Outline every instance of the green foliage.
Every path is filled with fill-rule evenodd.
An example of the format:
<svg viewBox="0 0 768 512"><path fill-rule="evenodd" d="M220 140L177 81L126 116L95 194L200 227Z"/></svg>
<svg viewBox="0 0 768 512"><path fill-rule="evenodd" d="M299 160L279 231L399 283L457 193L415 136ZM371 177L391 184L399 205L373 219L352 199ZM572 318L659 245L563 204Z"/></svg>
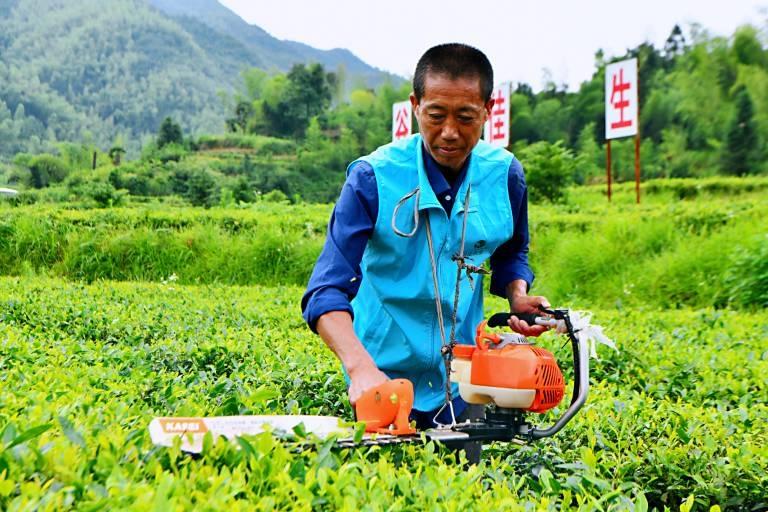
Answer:
<svg viewBox="0 0 768 512"><path fill-rule="evenodd" d="M278 190L273 190L261 196L261 200L265 202L270 203L286 204L289 202L288 198L282 191Z"/></svg>
<svg viewBox="0 0 768 512"><path fill-rule="evenodd" d="M228 133L224 135L205 135L200 137L197 141L197 146L199 150L206 150L229 149L235 148L240 149L250 149L261 154L291 154L295 152L296 148L296 144L294 141L260 135L232 133Z"/></svg>
<svg viewBox="0 0 768 512"><path fill-rule="evenodd" d="M263 115L266 124L261 128L265 134L296 137L302 137L311 119L324 112L330 103L332 90L335 83L335 75L326 72L321 64L313 64L308 67L303 64L295 64L287 74L284 81L271 78L271 84L274 89L259 103L260 107L259 116ZM238 102L232 124L244 131L248 123L247 118L255 113L248 102Z"/></svg>
<svg viewBox="0 0 768 512"><path fill-rule="evenodd" d="M91 145L86 143L82 144L78 144L63 142L56 145L60 158L64 161L71 171L91 170L93 166L93 156L94 152L98 152L96 148ZM97 154L97 164L100 155Z"/></svg>
<svg viewBox="0 0 768 512"><path fill-rule="evenodd" d="M114 166L119 166L121 162L122 156L125 152L124 148L120 146L113 146L109 149L108 154Z"/></svg>
<svg viewBox="0 0 768 512"><path fill-rule="evenodd" d="M175 448L153 448L146 427L156 415L317 414L352 417L341 372L333 354L305 327L296 307L303 289L296 287L181 286L171 278L161 283L100 283L85 285L32 276L23 279L0 277L0 337L3 341L0 434L0 509L127 509L328 510L600 510L663 510L756 509L764 502L768 464L765 389L759 385L768 368L765 350L765 315L706 310L596 310L596 319L618 343L619 352L600 351L600 361L593 361L588 404L558 436L520 447L501 442L487 447L480 465L465 468L450 452L434 444L336 451L328 444L310 441L304 450L267 434L211 443L200 457L188 457ZM570 363L561 339L545 335L538 342L553 351L564 368ZM506 306L495 298L487 305L490 313ZM530 415L535 424L548 424L551 416Z"/></svg>
<svg viewBox="0 0 768 512"><path fill-rule="evenodd" d="M760 260L761 248L750 241L768 230L768 211L762 198L766 180L743 181L741 188L737 179L703 181L698 188L685 185L697 183L692 180L675 180L673 186L665 188L666 180L659 180L643 191L643 205L633 205L634 191L631 183L615 188L612 205L606 205L602 189L572 195L570 209L580 213L566 214L562 211L531 211L533 246L533 264L541 287L537 290L551 299L570 302L579 298L594 304L631 306L648 302L665 307L760 307L758 302L739 298L759 296L765 289L764 281L734 269L734 262L742 254L746 266ZM682 196L690 198L682 203L677 199ZM743 285L739 292L732 291Z"/></svg>
<svg viewBox="0 0 768 512"><path fill-rule="evenodd" d="M596 178L604 174L604 166L599 165L602 161L603 153L598 145L593 138L595 127L594 123L590 123L584 127L579 135L577 142L577 150L576 161L575 182L580 185L592 181Z"/></svg>
<svg viewBox="0 0 768 512"><path fill-rule="evenodd" d="M75 115L59 113L54 100L38 100L15 90L0 98L0 155L4 141L23 135L25 141L34 141L34 154L42 150L46 136L36 132L50 122L66 119L81 127L80 144L58 144L59 153L72 172L89 167L95 148L93 133L98 133L99 147L108 147L100 138L107 132L114 147L125 147L131 157L142 136L145 148L141 159L121 182L116 174L113 185L136 195L187 194L191 169L205 169L215 182L215 190L252 190L264 194L276 189L290 198L298 194L306 201L328 202L337 198L348 162L390 141L391 102L406 99L411 87L384 84L376 90L358 89L342 94L345 69L326 73L324 64L297 64L288 71L267 73L264 69L231 67L230 81L243 80L234 94L223 93L233 134L192 137L184 148L181 127L195 134L204 121L152 104L140 111L150 113L155 127L164 119L156 143L150 143L146 130L116 145L115 129L96 126L92 131ZM756 31L749 26L740 28L731 39L712 37L703 32L693 33L689 44L679 27L673 28L663 52L646 43L628 51L624 57L639 56L641 88L642 178L711 176L718 173L765 173L763 142L768 133L768 62ZM572 94L552 83L536 94L527 84L519 84L511 98L512 134L517 154L526 155L525 145L547 141L577 156L563 160L564 168L574 167L569 180L578 184L604 181L603 113L604 65L611 60L599 54L594 75ZM130 38L145 42L145 37L164 49L169 41L181 40L182 55L196 45L186 40L171 22L158 23L151 35L133 25ZM613 141L613 177L620 182L634 179L634 151L632 139ZM197 36L213 36L211 24L219 26L221 21L202 16L177 22ZM32 177L15 167L9 174L9 183L29 184ZM0 68L0 76L15 86L14 68ZM118 164L113 151L109 156L99 152L99 165ZM120 61L121 48L105 43L105 52ZM70 85L77 81L53 70L48 73ZM171 93L173 97L193 98L184 87ZM38 114L47 106L55 111L43 122ZM544 145L528 151L536 161ZM108 94L90 102L108 111L101 102ZM525 168L535 168L539 164L521 159ZM165 95L165 83L152 91ZM221 49L219 43L212 42L203 47ZM562 200L562 196L551 190L553 200ZM132 15L122 12L130 26ZM15 32L11 39L25 36ZM189 83L178 78L173 83ZM45 24L53 30L58 24Z"/></svg>
<svg viewBox="0 0 768 512"><path fill-rule="evenodd" d="M436 445L334 451L327 445L310 443L304 450L266 434L208 446L200 458L185 457L175 448L152 448L146 426L155 415L326 414L352 418L337 360L305 327L296 307L322 243L330 206L290 204L280 191L265 194L251 208L176 208L165 205L94 210L41 205L0 208L0 273L23 276L0 278L0 338L3 342L0 430L0 509L32 508L198 508L201 502L216 508L373 509L380 503L406 510L486 507L493 510L650 509L753 509L763 503L768 471L765 388L759 385L768 368L764 344L768 290L768 213L764 199L768 178L755 177L650 181L644 186L642 206L633 205L633 183L616 185L612 204L606 204L601 187L572 188L568 205L531 206L532 260L538 276L533 292L546 294L553 304L591 309L621 350L602 352L592 366L588 404L557 437L521 447L499 443L487 447L480 465L465 469L448 451ZM107 169L111 181L174 169L192 180L197 170L185 161L138 169L137 163ZM539 341L567 368L569 355L561 340L544 335ZM487 314L508 307L501 298L490 297ZM98 282L88 285L41 276L37 273ZM157 284L107 282L100 279L152 281ZM531 417L538 424L550 424L552 418Z"/></svg>
<svg viewBox="0 0 768 512"><path fill-rule="evenodd" d="M760 40L760 36L755 27L748 25L739 27L735 32L732 41L731 52L737 63L749 66L758 66L764 68L768 67L768 56Z"/></svg>
<svg viewBox="0 0 768 512"><path fill-rule="evenodd" d="M184 146L178 143L167 143L161 147L152 156L163 163L174 162L179 162L189 153Z"/></svg>
<svg viewBox="0 0 768 512"><path fill-rule="evenodd" d="M643 204L634 205L634 183L616 185L611 205L606 202L603 186L571 188L568 204L533 204L530 210L531 260L537 276L534 290L561 304L580 299L599 306L630 305L759 308L765 292L764 246L757 242L767 230L768 210L764 200L768 178L713 178L706 180L654 180L642 189ZM89 281L101 278L157 281L174 272L182 283L305 284L321 248L331 207L327 205L290 204L299 201L278 190L260 195L247 179L239 177L230 188L211 187L204 170L187 169L178 194L190 199L189 182L205 181L196 200L203 205L231 204L238 206L200 211L163 204L95 211L81 210L52 205L9 208L1 215L4 244L0 244L0 273L20 275L30 268L64 277ZM130 182L134 174L119 174L120 179ZM146 186L157 186L155 177Z"/></svg>
<svg viewBox="0 0 768 512"><path fill-rule="evenodd" d="M758 136L756 125L753 118L753 105L746 87L741 86L735 91L736 105L736 113L729 126L724 151L722 167L724 173L740 176L751 173L756 171L757 162Z"/></svg>
<svg viewBox="0 0 768 512"><path fill-rule="evenodd" d="M163 149L167 144L183 145L183 136L181 128L179 124L173 121L172 117L166 117L160 125L156 142L158 148Z"/></svg>
<svg viewBox="0 0 768 512"><path fill-rule="evenodd" d="M113 185L107 182L96 182L87 188L87 193L90 198L94 200L97 205L102 208L107 207L119 206L123 201L124 194L119 193L114 187Z"/></svg>
<svg viewBox="0 0 768 512"><path fill-rule="evenodd" d="M30 174L30 180L33 187L38 189L46 187L52 184L62 182L69 172L68 166L58 158L52 155L44 154L35 157L29 160L28 167Z"/></svg>
<svg viewBox="0 0 768 512"><path fill-rule="evenodd" d="M764 178L734 178L717 177L705 179L664 179L650 180L643 183L643 190L646 194L670 196L670 199L693 199L700 195L712 195L720 197L732 197L737 195L768 192L768 181Z"/></svg>
<svg viewBox="0 0 768 512"><path fill-rule="evenodd" d="M215 203L216 183L215 179L206 171L202 169L197 169L189 176L188 183L188 187L186 192L186 196L190 201L193 206L210 206Z"/></svg>
<svg viewBox="0 0 768 512"><path fill-rule="evenodd" d="M566 190L573 182L576 169L575 160L572 152L564 147L560 141L553 144L541 141L526 147L520 152L519 157L524 165L530 200L536 202L547 200L553 202L561 202L567 199Z"/></svg>
<svg viewBox="0 0 768 512"><path fill-rule="evenodd" d="M59 141L88 142L106 150L120 134L125 136L124 146L130 157L135 157L150 136L154 136L163 119L171 115L188 134L215 133L223 131L228 108L221 103L221 95L229 96L237 84L240 69L256 66L266 70L288 72L295 63L321 62L331 70L343 63L347 67L350 84L361 78L369 88L391 79L401 84L401 79L370 67L346 51L323 51L274 38L255 26L249 25L217 2L203 1L190 4L160 0L137 2L130 0L86 0L74 3L49 0L15 0L0 8L0 84L0 158L7 160L19 152L51 152ZM152 5L162 4L160 11Z"/></svg>
<svg viewBox="0 0 768 512"><path fill-rule="evenodd" d="M233 133L246 133L248 126L249 118L254 115L253 105L247 101L238 101L235 107L234 117L226 119L225 122L228 130Z"/></svg>
<svg viewBox="0 0 768 512"><path fill-rule="evenodd" d="M768 235L756 236L753 241L747 239L746 244L732 255L732 265L727 271L725 283L730 290L729 303L739 306L768 309Z"/></svg>

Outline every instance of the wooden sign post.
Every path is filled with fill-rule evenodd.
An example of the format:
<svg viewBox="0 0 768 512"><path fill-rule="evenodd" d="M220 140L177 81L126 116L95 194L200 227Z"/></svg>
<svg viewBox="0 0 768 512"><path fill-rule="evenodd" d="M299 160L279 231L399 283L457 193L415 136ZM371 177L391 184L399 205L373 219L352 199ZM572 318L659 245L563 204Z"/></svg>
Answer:
<svg viewBox="0 0 768 512"><path fill-rule="evenodd" d="M607 195L610 202L611 198L612 166L610 139L635 136L635 161L636 203L640 203L640 150L638 76L637 69L637 59L634 58L606 65L605 88L606 165L608 191Z"/></svg>

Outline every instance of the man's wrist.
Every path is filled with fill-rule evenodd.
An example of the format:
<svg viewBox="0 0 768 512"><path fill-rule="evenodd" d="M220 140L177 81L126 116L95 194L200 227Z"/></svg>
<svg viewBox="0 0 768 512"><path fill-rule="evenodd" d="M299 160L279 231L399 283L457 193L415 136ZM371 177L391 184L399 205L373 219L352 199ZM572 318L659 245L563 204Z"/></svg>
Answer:
<svg viewBox="0 0 768 512"><path fill-rule="evenodd" d="M376 369L376 366L370 356L366 353L364 354L360 354L344 364L345 369L350 376L351 376L369 371L373 368Z"/></svg>
<svg viewBox="0 0 768 512"><path fill-rule="evenodd" d="M507 296L511 303L515 298L527 296L527 289L528 285L526 281L521 279L518 279L511 282L507 285Z"/></svg>

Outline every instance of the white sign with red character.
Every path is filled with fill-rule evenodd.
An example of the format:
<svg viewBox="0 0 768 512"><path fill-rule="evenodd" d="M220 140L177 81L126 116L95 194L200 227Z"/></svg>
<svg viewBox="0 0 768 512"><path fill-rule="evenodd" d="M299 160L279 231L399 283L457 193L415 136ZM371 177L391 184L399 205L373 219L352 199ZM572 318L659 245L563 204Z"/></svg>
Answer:
<svg viewBox="0 0 768 512"><path fill-rule="evenodd" d="M607 65L605 79L605 114L606 140L636 135L638 131L638 96L637 59L630 59Z"/></svg>
<svg viewBox="0 0 768 512"><path fill-rule="evenodd" d="M488 119L485 125L484 139L491 144L505 147L509 145L510 137L510 83L506 82L498 85L494 88L491 96L494 100L494 104Z"/></svg>
<svg viewBox="0 0 768 512"><path fill-rule="evenodd" d="M400 140L406 138L411 134L412 116L411 105L410 101L404 101L393 104L392 139L394 141Z"/></svg>

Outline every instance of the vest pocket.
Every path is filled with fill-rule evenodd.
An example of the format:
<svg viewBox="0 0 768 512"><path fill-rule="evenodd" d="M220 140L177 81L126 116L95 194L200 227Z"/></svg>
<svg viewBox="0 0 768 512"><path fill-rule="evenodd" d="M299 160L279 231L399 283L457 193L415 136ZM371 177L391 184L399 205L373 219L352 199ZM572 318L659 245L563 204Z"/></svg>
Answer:
<svg viewBox="0 0 768 512"><path fill-rule="evenodd" d="M500 243L498 240L499 236L487 230L483 221L480 213L476 207L469 206L464 248L464 253L468 260L469 264L480 266L490 255ZM461 233L461 227L463 220L463 212L457 215L456 221L458 222L456 248L460 247Z"/></svg>

